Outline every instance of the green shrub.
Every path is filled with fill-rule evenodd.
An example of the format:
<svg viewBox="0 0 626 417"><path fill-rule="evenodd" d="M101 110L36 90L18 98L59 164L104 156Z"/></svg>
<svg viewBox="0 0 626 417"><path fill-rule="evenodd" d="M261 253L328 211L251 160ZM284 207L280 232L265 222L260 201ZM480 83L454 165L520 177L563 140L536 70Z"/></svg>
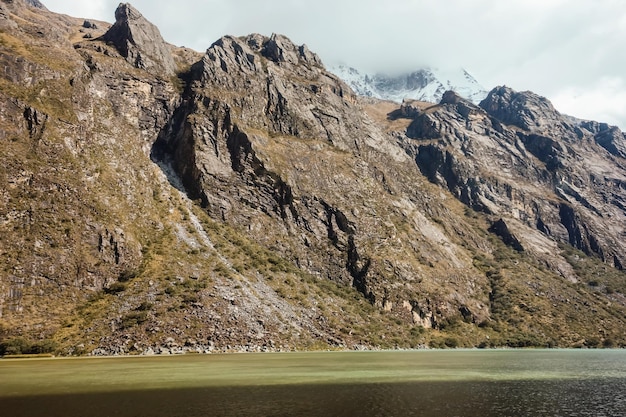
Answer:
<svg viewBox="0 0 626 417"><path fill-rule="evenodd" d="M126 270L119 274L118 281L121 282L127 282L135 278L138 274L138 272L134 270Z"/></svg>
<svg viewBox="0 0 626 417"><path fill-rule="evenodd" d="M147 311L152 309L153 305L153 304L147 301L143 301L136 309L138 311Z"/></svg>
<svg viewBox="0 0 626 417"><path fill-rule="evenodd" d="M136 326L143 323L147 320L147 311L133 311L122 317L120 325L121 329L125 329Z"/></svg>
<svg viewBox="0 0 626 417"><path fill-rule="evenodd" d="M0 343L0 355L13 355L26 354L30 347L30 343L25 339L21 337L17 337L8 339Z"/></svg>
<svg viewBox="0 0 626 417"><path fill-rule="evenodd" d="M57 344L53 340L47 339L43 339L45 340L38 341L32 344L29 353L34 354L43 354L50 353L54 352L57 348Z"/></svg>
<svg viewBox="0 0 626 417"><path fill-rule="evenodd" d="M446 337L443 342L446 347L451 348L457 348L459 345L459 343L457 339L453 337Z"/></svg>
<svg viewBox="0 0 626 417"><path fill-rule="evenodd" d="M13 337L0 342L0 356L9 355L45 354L54 352L57 348L56 343L50 339L46 339L34 342L22 337Z"/></svg>

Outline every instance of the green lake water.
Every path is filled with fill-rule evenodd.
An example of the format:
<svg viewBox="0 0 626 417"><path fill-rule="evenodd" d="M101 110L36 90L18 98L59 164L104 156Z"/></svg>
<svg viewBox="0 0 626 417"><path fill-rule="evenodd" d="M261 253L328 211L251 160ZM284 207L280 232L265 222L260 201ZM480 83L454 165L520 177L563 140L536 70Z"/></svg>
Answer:
<svg viewBox="0 0 626 417"><path fill-rule="evenodd" d="M0 360L0 415L5 416L385 416L474 416L478 417L527 416L626 416L626 350L450 350L446 351L376 352L334 352L204 355L155 357Z"/></svg>

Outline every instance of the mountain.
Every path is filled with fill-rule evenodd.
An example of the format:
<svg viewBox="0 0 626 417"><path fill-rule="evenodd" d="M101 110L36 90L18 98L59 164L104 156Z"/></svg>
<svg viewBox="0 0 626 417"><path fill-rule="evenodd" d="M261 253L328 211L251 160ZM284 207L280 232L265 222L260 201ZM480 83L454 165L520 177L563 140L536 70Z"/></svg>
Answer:
<svg viewBox="0 0 626 417"><path fill-rule="evenodd" d="M153 25L129 4L119 4L114 25L55 14L23 0L0 1L0 142L0 353L42 353L108 355L194 352L497 346L626 347L626 248L624 244L626 205L625 136L618 128L563 116L543 97L498 86L478 105L450 91L436 105L406 99L402 104L360 97L337 76L327 71L318 55L280 35L223 36L202 53L168 44Z"/></svg>
<svg viewBox="0 0 626 417"><path fill-rule="evenodd" d="M328 69L341 78L358 94L362 96L398 102L408 99L434 103L438 103L446 91L453 90L463 97L477 104L487 96L487 92L468 72L461 68L457 70L444 70L432 68L424 68L411 72L398 75L389 75L382 73L369 74L345 65L338 65Z"/></svg>

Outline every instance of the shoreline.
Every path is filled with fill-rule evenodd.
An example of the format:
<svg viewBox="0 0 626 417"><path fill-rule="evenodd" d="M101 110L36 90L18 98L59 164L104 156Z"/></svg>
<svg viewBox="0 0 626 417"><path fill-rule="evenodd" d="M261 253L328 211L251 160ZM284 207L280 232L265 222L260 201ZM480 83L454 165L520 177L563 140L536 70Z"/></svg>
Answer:
<svg viewBox="0 0 626 417"><path fill-rule="evenodd" d="M115 359L138 358L160 358L214 356L232 356L236 355L249 356L255 355L300 354L348 353L375 353L432 352L495 352L499 351L506 352L518 351L523 352L591 352L626 351L626 347L599 348L579 347L558 347L554 348L544 347L530 347L514 348L508 347L472 348L429 348L425 347L413 349L337 349L315 350L287 350L265 351L240 351L232 350L203 352L187 351L174 353L134 354L108 355L96 355L92 354L76 356L66 355L42 354L8 355L0 356L0 361L40 360L61 359Z"/></svg>

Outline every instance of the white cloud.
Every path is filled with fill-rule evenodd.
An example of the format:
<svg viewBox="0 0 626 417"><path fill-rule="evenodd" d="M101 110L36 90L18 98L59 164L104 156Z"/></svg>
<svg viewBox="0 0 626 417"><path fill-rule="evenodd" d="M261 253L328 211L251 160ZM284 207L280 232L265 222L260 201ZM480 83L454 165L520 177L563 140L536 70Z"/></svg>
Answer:
<svg viewBox="0 0 626 417"><path fill-rule="evenodd" d="M119 2L111 1L107 1L63 0L40 0L49 10L60 13L67 14L71 16L83 18L89 18L98 20L111 21L114 15L114 10Z"/></svg>
<svg viewBox="0 0 626 417"><path fill-rule="evenodd" d="M615 77L605 77L590 85L584 88L572 86L567 87L555 94L552 99L553 103L557 109L563 113L573 115L580 118L606 122L610 124L619 125L623 126L624 118L624 109L626 109L626 84L623 79Z"/></svg>
<svg viewBox="0 0 626 417"><path fill-rule="evenodd" d="M519 90L532 90L553 100L556 105L578 103L572 110L591 115L590 106L608 109L600 115L610 115L621 127L626 128L626 106L610 110L610 106L623 104L615 98L621 96L626 80L626 2L619 0L442 0L318 0L314 2L299 0L210 0L201 2L189 0L136 0L131 3L160 28L167 41L202 51L223 34L242 35L254 32L266 34L283 33L297 43L305 43L327 63L339 61L368 70L404 70L426 65L448 68L465 67L487 88L505 84ZM49 9L73 15L112 21L118 0L43 0ZM594 101L565 99L572 92L581 97L593 97ZM615 80L610 88L604 80L610 80Z"/></svg>

